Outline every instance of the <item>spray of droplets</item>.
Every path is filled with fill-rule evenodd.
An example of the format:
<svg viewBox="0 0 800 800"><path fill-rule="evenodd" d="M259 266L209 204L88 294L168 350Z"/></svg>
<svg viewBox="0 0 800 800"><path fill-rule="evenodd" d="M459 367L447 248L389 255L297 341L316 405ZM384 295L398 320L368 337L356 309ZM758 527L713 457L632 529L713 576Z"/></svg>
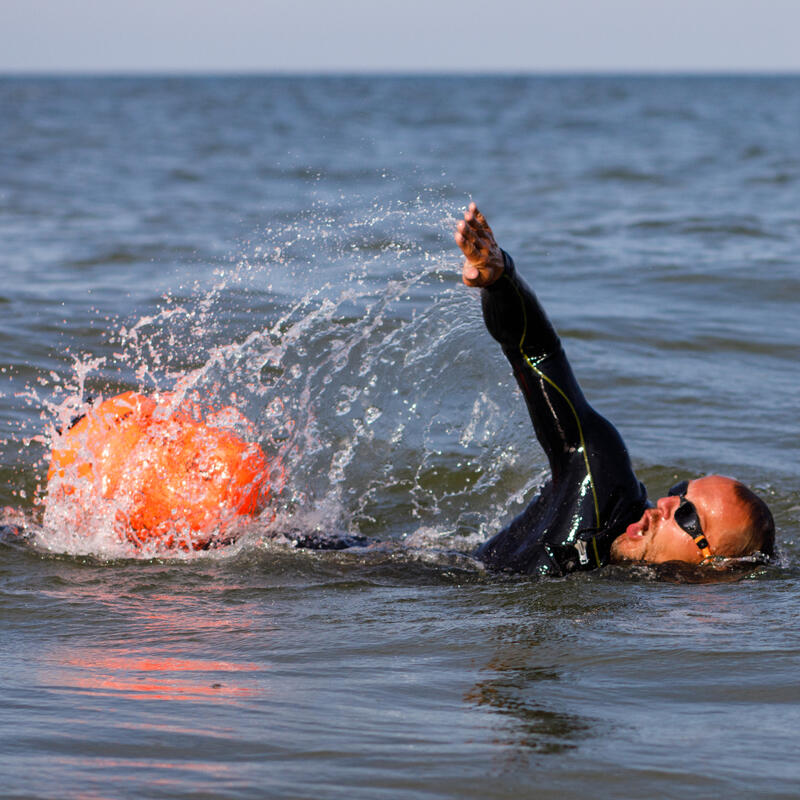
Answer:
<svg viewBox="0 0 800 800"><path fill-rule="evenodd" d="M36 466L41 499L49 448L62 430L93 403L129 388L146 393L171 392L176 401L236 411L229 424L281 462L285 473L281 490L271 498L269 513L246 525L246 541L290 539L299 531L443 545L467 549L494 530L516 501L522 501L542 473L521 460L520 417L500 412L499 396L487 390L487 355L491 349L474 295L458 284L459 258L451 242L457 209L438 200L417 198L414 202L372 207L360 220L348 219L344 211L319 205L284 225L271 225L243 245L237 258L215 270L213 285L178 286L153 312L109 330L107 352L73 360L68 374L54 374L25 388L25 401L42 409L42 429L33 437L45 455ZM89 535L50 524L36 527L40 544L52 550L118 557L141 555L106 535L102 521ZM494 355L488 366L495 385L501 377L509 391L508 369ZM92 375L99 390L86 390Z"/></svg>

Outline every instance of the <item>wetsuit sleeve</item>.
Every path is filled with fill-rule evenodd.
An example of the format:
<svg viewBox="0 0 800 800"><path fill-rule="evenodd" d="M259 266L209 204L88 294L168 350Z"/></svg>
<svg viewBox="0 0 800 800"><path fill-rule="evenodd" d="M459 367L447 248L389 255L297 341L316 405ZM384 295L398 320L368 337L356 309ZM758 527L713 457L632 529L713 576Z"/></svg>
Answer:
<svg viewBox="0 0 800 800"><path fill-rule="evenodd" d="M503 251L505 269L499 280L481 292L483 313L487 329L501 345L524 396L537 437L548 458L554 481L558 481L565 461L584 444L582 422L591 412L563 351L560 340L536 296L518 275L512 258Z"/></svg>

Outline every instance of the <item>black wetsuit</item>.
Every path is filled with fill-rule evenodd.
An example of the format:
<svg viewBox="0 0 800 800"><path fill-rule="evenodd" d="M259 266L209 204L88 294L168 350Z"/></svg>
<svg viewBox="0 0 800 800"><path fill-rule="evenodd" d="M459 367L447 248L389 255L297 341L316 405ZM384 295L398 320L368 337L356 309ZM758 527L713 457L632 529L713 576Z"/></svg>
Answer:
<svg viewBox="0 0 800 800"><path fill-rule="evenodd" d="M646 490L634 474L624 442L615 427L590 406L577 383L557 335L535 295L517 275L512 259L504 252L505 270L499 281L481 291L484 317L488 330L503 347L527 404L537 437L548 458L552 475L528 507L513 521L478 549L477 556L491 568L546 575L559 575L579 569L592 569L608 563L611 543L632 522L639 519L647 506Z"/></svg>

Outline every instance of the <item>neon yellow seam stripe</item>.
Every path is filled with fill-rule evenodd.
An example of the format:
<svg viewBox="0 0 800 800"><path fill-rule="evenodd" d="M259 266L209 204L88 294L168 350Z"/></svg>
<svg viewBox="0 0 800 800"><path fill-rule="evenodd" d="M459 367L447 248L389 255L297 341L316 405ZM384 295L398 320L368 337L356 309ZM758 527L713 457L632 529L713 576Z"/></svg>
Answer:
<svg viewBox="0 0 800 800"><path fill-rule="evenodd" d="M598 567L602 566L597 546L596 536L592 536L592 544L596 561ZM597 503L595 497L595 509L597 514Z"/></svg>
<svg viewBox="0 0 800 800"><path fill-rule="evenodd" d="M503 277L507 279L511 284L520 300L523 313L523 332L519 344L520 354L532 370L555 389L564 399L574 416L578 429L583 456L592 491L595 514L595 527L599 530L600 523L599 508L595 486L590 466L582 428L579 417L572 403L563 390L534 364L532 360L525 354L523 347L527 331L527 316L523 299L519 290L512 280L504 273ZM596 560L599 566L600 561L595 538L592 539Z"/></svg>

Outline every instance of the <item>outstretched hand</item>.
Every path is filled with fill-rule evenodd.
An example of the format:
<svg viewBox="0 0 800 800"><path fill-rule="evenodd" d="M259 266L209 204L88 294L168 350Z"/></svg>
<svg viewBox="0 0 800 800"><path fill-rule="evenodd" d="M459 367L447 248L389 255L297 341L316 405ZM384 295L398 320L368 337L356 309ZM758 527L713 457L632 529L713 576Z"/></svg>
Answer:
<svg viewBox="0 0 800 800"><path fill-rule="evenodd" d="M473 201L464 214L464 219L458 223L454 239L466 257L462 270L463 281L467 286L478 287L486 287L494 283L502 275L504 267L503 255L485 218Z"/></svg>

